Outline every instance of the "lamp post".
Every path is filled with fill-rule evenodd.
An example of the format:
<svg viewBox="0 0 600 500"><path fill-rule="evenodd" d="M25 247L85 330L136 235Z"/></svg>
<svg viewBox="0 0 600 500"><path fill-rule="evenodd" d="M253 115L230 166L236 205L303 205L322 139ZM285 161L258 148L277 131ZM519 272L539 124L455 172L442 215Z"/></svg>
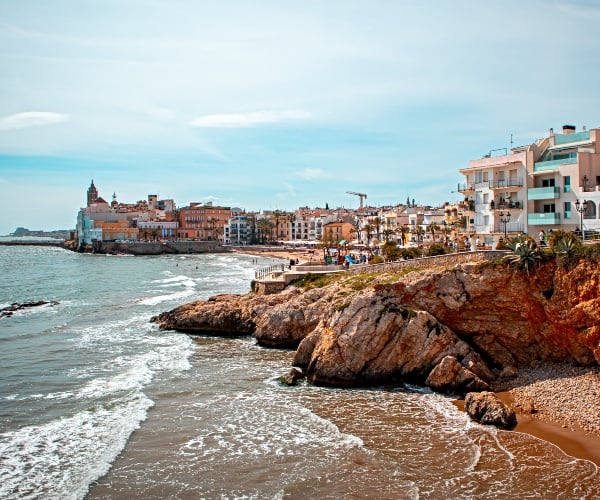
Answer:
<svg viewBox="0 0 600 500"><path fill-rule="evenodd" d="M504 239L508 238L507 237L507 224L510 220L511 214L507 211L506 213L502 212L501 211L499 215L500 221L504 226Z"/></svg>
<svg viewBox="0 0 600 500"><path fill-rule="evenodd" d="M583 214L587 208L587 204L588 204L587 200L584 199L581 203L578 199L577 202L576 200L575 207L577 211L580 215L580 225L582 241L585 241L585 235L583 225Z"/></svg>

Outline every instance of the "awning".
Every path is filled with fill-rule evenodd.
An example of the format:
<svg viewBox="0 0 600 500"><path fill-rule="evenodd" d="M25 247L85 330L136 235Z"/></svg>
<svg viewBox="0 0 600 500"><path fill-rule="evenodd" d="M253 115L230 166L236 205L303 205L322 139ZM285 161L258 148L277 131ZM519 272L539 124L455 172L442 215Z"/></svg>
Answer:
<svg viewBox="0 0 600 500"><path fill-rule="evenodd" d="M348 242L345 240L346 239L342 240L338 243L341 245L344 245Z"/></svg>

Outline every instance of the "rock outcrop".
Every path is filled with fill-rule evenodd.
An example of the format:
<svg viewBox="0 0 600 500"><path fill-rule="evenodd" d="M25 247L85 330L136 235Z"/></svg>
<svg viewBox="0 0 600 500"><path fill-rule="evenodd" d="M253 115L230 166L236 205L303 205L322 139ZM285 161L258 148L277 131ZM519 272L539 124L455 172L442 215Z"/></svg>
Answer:
<svg viewBox="0 0 600 500"><path fill-rule="evenodd" d="M52 306L60 304L58 301L47 301L41 300L39 301L33 301L20 303L18 302L13 303L6 307L0 308L0 318L10 317L16 312L32 308L44 306Z"/></svg>
<svg viewBox="0 0 600 500"><path fill-rule="evenodd" d="M436 390L462 395L467 392L485 390L499 377L514 375L520 366L532 366L549 361L566 361L586 365L594 365L600 363L600 270L597 265L582 261L570 272L560 268L552 261L543 264L533 273L527 275L501 264L471 264L443 270L379 276L347 275L325 287L303 291L292 286L280 294L260 296L254 294L218 296L208 300L187 304L154 318L161 328L213 334L252 334L262 346L297 347L293 364L305 370L308 379L316 383L348 386L386 383L400 380L429 385Z"/></svg>
<svg viewBox="0 0 600 500"><path fill-rule="evenodd" d="M465 410L473 420L485 425L493 425L502 429L511 430L517 426L517 418L515 412L506 405L492 392L479 392L475 393L471 392L466 395L465 400Z"/></svg>

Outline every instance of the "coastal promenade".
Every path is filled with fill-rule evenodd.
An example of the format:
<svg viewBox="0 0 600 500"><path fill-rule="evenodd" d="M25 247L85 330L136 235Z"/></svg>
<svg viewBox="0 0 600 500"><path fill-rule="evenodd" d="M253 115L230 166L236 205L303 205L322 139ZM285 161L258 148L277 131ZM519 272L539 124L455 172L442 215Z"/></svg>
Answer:
<svg viewBox="0 0 600 500"><path fill-rule="evenodd" d="M375 264L356 264L347 268L341 265L321 265L314 262L305 262L291 266L286 270L284 265L271 266L258 270L255 274L253 289L260 294L267 294L280 292L293 281L307 274L321 274L344 273L352 274L398 272L406 269L417 270L423 270L444 267L449 267L464 264L495 260L503 257L509 252L501 250L482 250L484 251L463 252L433 256Z"/></svg>

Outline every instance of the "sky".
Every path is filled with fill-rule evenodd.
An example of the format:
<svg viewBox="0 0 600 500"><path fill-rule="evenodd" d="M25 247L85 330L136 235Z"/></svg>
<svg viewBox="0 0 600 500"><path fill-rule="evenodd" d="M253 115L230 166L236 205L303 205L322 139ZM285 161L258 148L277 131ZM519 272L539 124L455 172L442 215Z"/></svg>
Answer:
<svg viewBox="0 0 600 500"><path fill-rule="evenodd" d="M18 226L45 230L73 228L92 178L103 198L133 203L155 193L161 198L173 198L178 206L201 202L259 210L292 210L301 206L358 207L359 198L346 191L366 193L369 206L396 205L410 199L431 206L458 200L459 170L494 149L526 144L566 125L600 127L599 1L591 0L429 0L420 2L399 0L271 0L75 0L0 0L0 195L6 208L0 218L0 234L9 234Z"/></svg>

